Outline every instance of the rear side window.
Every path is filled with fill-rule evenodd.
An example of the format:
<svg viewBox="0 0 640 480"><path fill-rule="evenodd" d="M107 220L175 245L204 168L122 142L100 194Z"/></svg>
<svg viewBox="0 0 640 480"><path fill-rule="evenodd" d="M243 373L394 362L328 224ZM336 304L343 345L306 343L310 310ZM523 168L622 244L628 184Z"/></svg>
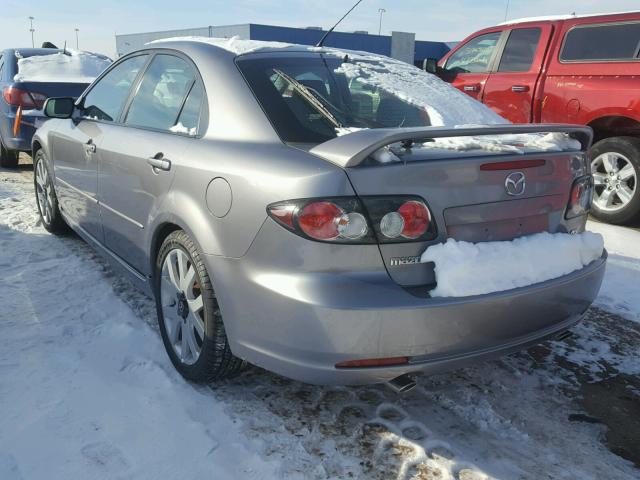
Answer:
<svg viewBox="0 0 640 480"><path fill-rule="evenodd" d="M446 70L457 73L480 73L488 71L490 62L502 32L494 32L479 36L471 40L454 53L449 58L446 65Z"/></svg>
<svg viewBox="0 0 640 480"><path fill-rule="evenodd" d="M512 30L507 41L498 69L499 72L524 72L529 71L533 62L537 49L540 38L541 32L540 28L528 28L526 29L518 29Z"/></svg>
<svg viewBox="0 0 640 480"><path fill-rule="evenodd" d="M140 70L146 62L148 57L147 55L140 55L126 60L116 66L97 82L85 97L83 102L84 110L83 114L86 118L107 121L116 121L120 113L129 94L130 89Z"/></svg>
<svg viewBox="0 0 640 480"><path fill-rule="evenodd" d="M188 95L176 124L170 128L171 131L179 133L185 133L189 135L197 135L199 132L201 113L204 97L204 91L202 85L198 82L196 82Z"/></svg>
<svg viewBox="0 0 640 480"><path fill-rule="evenodd" d="M144 74L141 84L132 101L124 123L129 125L169 131L176 125L180 113L183 109L187 95L194 85L196 78L195 70L187 61L172 55L161 54L154 57L149 67Z"/></svg>
<svg viewBox="0 0 640 480"><path fill-rule="evenodd" d="M561 61L577 62L582 61L601 61L630 60L638 58L638 50L640 46L640 21L635 23L613 24L575 27L567 33L560 57Z"/></svg>

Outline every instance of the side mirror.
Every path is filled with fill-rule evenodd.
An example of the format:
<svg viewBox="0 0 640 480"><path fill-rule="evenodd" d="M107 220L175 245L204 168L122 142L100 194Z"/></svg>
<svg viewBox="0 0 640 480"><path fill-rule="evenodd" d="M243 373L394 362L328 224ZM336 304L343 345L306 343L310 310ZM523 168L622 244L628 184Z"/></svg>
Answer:
<svg viewBox="0 0 640 480"><path fill-rule="evenodd" d="M60 97L56 98L48 98L45 102L43 107L44 115L50 118L71 118L75 107L75 99L68 97Z"/></svg>
<svg viewBox="0 0 640 480"><path fill-rule="evenodd" d="M424 70L429 73L433 74L437 74L438 70L437 59L433 58L428 58L423 61L423 70Z"/></svg>

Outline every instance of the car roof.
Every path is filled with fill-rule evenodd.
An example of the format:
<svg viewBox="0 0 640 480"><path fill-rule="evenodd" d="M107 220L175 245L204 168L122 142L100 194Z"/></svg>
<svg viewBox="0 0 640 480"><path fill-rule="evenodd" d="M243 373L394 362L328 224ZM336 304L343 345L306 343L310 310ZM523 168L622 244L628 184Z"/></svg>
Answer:
<svg viewBox="0 0 640 480"><path fill-rule="evenodd" d="M634 10L632 11L588 14L576 15L577 14L543 16L527 17L510 20L499 23L497 26L509 25L522 23L539 22L545 22L569 20L575 19L588 18L607 17L620 15L621 16L640 13L640 10Z"/></svg>
<svg viewBox="0 0 640 480"><path fill-rule="evenodd" d="M292 44L282 42L251 40L247 40L234 37L230 38L198 37L193 36L191 37L176 37L156 40L146 44L145 49L153 48L174 47L198 47L204 45L216 48L221 53L226 53L236 56L252 53L316 53L334 51L338 50L347 53L352 51L345 49L338 49L331 47L316 47L309 45ZM374 56L379 56L368 52L354 52L352 53L359 53Z"/></svg>

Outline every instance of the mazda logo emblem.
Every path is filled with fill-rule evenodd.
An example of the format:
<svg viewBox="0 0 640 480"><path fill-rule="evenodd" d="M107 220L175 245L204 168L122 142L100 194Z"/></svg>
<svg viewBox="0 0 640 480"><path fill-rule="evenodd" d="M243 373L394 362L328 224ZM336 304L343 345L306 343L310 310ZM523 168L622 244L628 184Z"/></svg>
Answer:
<svg viewBox="0 0 640 480"><path fill-rule="evenodd" d="M506 194L513 196L519 196L524 194L526 186L525 175L521 172L513 172L506 177L505 184Z"/></svg>

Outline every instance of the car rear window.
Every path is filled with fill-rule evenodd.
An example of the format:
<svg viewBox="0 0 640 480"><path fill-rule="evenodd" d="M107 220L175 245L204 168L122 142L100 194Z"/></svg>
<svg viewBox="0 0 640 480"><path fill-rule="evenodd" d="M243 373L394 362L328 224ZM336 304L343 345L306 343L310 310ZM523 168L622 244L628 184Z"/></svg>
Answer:
<svg viewBox="0 0 640 480"><path fill-rule="evenodd" d="M357 78L350 78L339 70L343 60L334 56L314 56L307 57L288 57L256 59L238 59L237 63L278 134L285 142L304 143L320 143L335 137L339 129L430 126L431 122L425 109L410 103L391 92L364 82Z"/></svg>
<svg viewBox="0 0 640 480"><path fill-rule="evenodd" d="M560 56L561 61L573 62L606 61L618 61L638 59L640 44L640 22L579 26L570 30L566 35L563 47Z"/></svg>

